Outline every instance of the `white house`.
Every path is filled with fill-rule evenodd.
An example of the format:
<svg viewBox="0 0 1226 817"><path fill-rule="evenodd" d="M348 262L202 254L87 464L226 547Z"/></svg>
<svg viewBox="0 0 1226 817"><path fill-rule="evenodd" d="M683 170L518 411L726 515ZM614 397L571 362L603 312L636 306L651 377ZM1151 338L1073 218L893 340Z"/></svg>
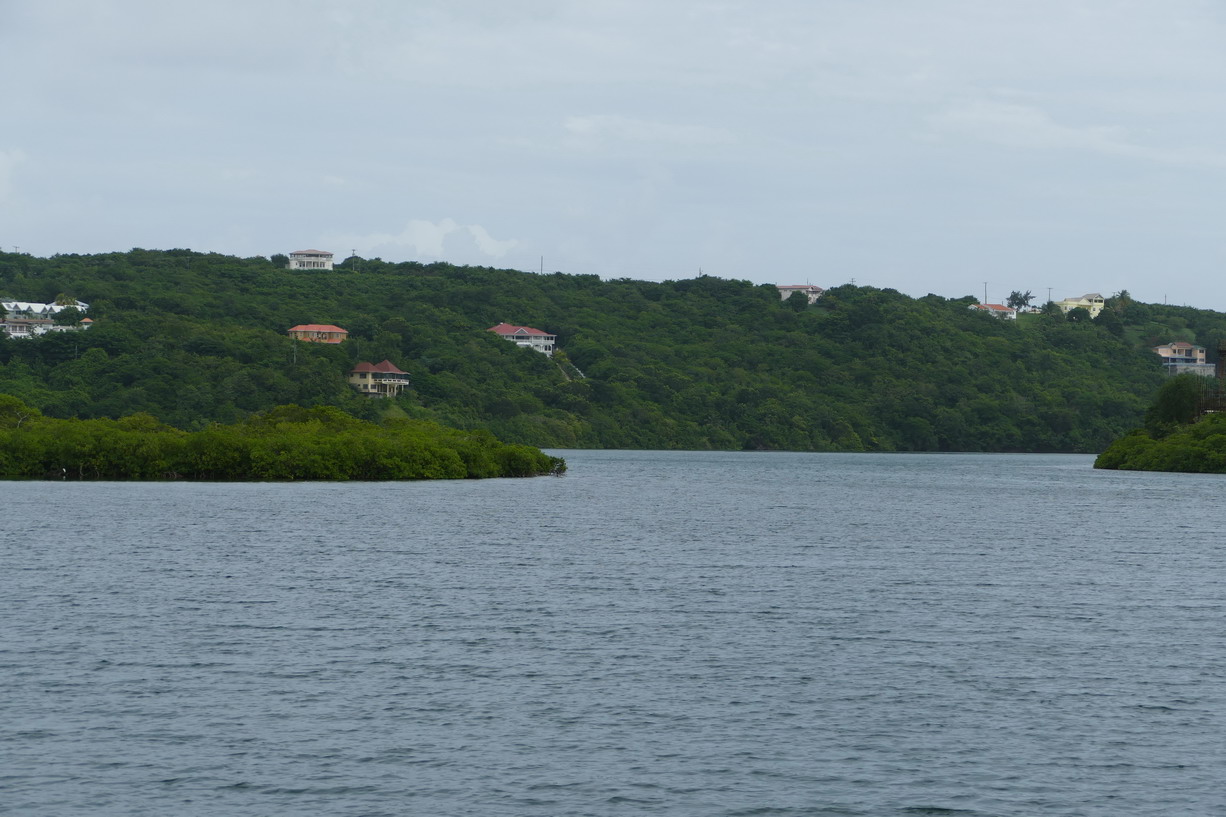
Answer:
<svg viewBox="0 0 1226 817"><path fill-rule="evenodd" d="M84 302L76 301L72 304L52 304L3 300L0 304L4 308L5 316L0 319L0 332L11 338L25 338L34 337L51 332L79 331L89 328L92 324L92 320L84 317L79 324L59 326L53 323L53 316L65 309L73 306L84 313L90 306Z"/></svg>
<svg viewBox="0 0 1226 817"><path fill-rule="evenodd" d="M333 253L319 250L309 249L291 252L289 256L289 264L288 269L295 270L309 269L316 270L333 270Z"/></svg>
<svg viewBox="0 0 1226 817"><path fill-rule="evenodd" d="M1017 311L1013 308L999 304L971 304L968 308L972 310L978 310L986 313L1003 320L1016 320L1017 316Z"/></svg>
<svg viewBox="0 0 1226 817"><path fill-rule="evenodd" d="M488 330L497 334L504 339L511 341L522 347L530 348L551 357L556 343L556 336L531 327L500 323Z"/></svg>
<svg viewBox="0 0 1226 817"><path fill-rule="evenodd" d="M808 304L812 305L821 297L824 292L823 288L810 284L796 285L776 285L782 300L786 300L795 292L802 292L807 298Z"/></svg>

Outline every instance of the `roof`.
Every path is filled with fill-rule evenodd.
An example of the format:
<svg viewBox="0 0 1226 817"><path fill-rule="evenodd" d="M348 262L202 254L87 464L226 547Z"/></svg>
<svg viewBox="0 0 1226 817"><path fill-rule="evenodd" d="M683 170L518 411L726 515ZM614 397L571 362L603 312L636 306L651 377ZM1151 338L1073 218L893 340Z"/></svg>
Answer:
<svg viewBox="0 0 1226 817"><path fill-rule="evenodd" d="M368 362L359 362L351 371L351 373L372 372L398 374L409 374L401 370L386 359L378 364L372 364Z"/></svg>
<svg viewBox="0 0 1226 817"><path fill-rule="evenodd" d="M294 251L290 253L291 256L304 255L320 255L333 256L332 252L313 249L306 250L302 250Z"/></svg>
<svg viewBox="0 0 1226 817"><path fill-rule="evenodd" d="M1188 342L1179 341L1177 342L1173 342L1155 347L1153 348L1190 349L1194 348L1197 349L1203 349L1204 347L1194 345Z"/></svg>
<svg viewBox="0 0 1226 817"><path fill-rule="evenodd" d="M972 308L984 309L996 311L1017 311L1010 307L999 304L971 304Z"/></svg>
<svg viewBox="0 0 1226 817"><path fill-rule="evenodd" d="M799 284L787 285L777 284L776 289L803 289L824 291L822 288L811 284Z"/></svg>
<svg viewBox="0 0 1226 817"><path fill-rule="evenodd" d="M334 325L305 324L292 327L288 331L338 332L348 334L347 330Z"/></svg>
<svg viewBox="0 0 1226 817"><path fill-rule="evenodd" d="M500 323L488 330L499 334L505 336L520 334L525 335L548 336L551 334L528 326L517 326L504 323Z"/></svg>

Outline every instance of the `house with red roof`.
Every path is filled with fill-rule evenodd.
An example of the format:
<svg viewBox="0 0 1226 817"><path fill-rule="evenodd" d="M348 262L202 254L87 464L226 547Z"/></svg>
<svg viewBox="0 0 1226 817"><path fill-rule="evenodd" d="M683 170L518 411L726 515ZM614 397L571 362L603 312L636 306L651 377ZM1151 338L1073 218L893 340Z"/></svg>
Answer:
<svg viewBox="0 0 1226 817"><path fill-rule="evenodd" d="M289 328L288 333L292 339L308 342L340 344L348 337L347 330L334 325L304 324Z"/></svg>
<svg viewBox="0 0 1226 817"><path fill-rule="evenodd" d="M1016 309L1000 304L990 304L982 303L980 304L972 304L968 307L973 310L978 310L994 316L1000 319L1009 320L1016 320L1017 316Z"/></svg>
<svg viewBox="0 0 1226 817"><path fill-rule="evenodd" d="M370 397L395 397L410 385L409 374L401 370L386 359L379 363L360 362L350 372L347 382L361 393Z"/></svg>
<svg viewBox="0 0 1226 817"><path fill-rule="evenodd" d="M504 322L492 327L488 331L493 332L501 337L522 347L529 348L542 353L549 357L552 357L556 342L556 336L535 328L524 326L511 325Z"/></svg>

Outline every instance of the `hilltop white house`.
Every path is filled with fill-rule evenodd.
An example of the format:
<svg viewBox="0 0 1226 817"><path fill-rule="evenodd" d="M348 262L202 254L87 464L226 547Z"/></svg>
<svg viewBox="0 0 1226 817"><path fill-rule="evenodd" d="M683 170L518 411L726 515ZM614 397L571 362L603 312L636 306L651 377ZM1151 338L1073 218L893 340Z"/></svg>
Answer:
<svg viewBox="0 0 1226 817"><path fill-rule="evenodd" d="M795 292L802 292L807 298L808 304L812 305L823 295L824 289L818 286L810 284L797 284L795 285L776 285L782 300L786 300Z"/></svg>
<svg viewBox="0 0 1226 817"><path fill-rule="evenodd" d="M332 270L334 256L331 252L310 249L290 252L288 269L295 270L311 269L316 270Z"/></svg>

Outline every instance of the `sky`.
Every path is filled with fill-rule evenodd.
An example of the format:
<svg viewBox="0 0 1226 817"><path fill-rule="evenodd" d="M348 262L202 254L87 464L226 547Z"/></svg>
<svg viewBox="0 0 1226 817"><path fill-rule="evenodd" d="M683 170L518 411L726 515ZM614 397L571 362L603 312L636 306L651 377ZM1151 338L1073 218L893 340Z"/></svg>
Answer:
<svg viewBox="0 0 1226 817"><path fill-rule="evenodd" d="M0 249L37 255L184 248L249 257L311 248L394 261L429 261L661 281L705 274L762 283L848 284L1002 302L1012 290L1033 292L1037 302L1094 292L1226 311L1226 193L1226 3L1211 0L473 0L0 0Z"/></svg>

